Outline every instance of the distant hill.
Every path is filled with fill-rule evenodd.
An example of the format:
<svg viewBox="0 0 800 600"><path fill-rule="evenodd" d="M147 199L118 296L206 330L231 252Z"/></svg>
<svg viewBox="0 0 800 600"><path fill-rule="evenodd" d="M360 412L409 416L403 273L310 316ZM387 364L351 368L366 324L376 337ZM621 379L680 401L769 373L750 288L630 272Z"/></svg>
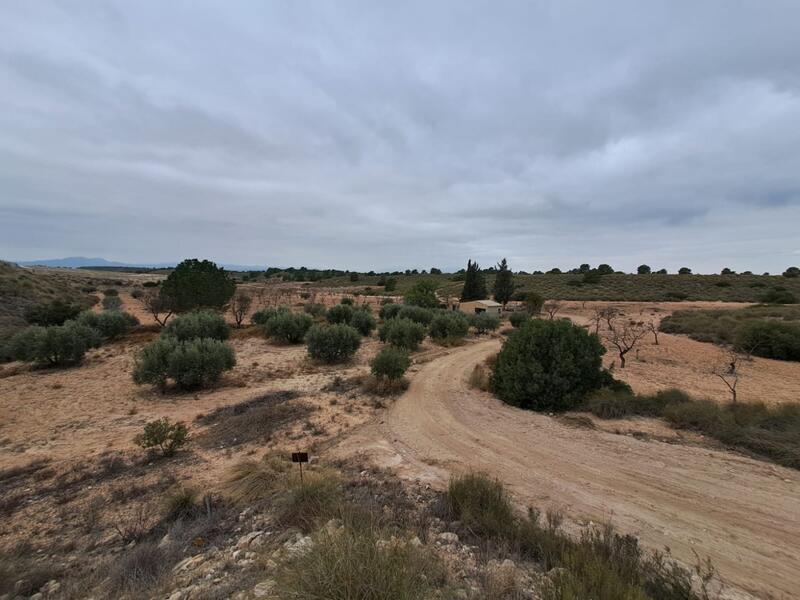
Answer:
<svg viewBox="0 0 800 600"><path fill-rule="evenodd" d="M39 266L57 268L89 268L93 267L110 268L141 268L156 269L171 268L175 266L178 262L148 263L129 263L113 261L98 257L93 258L77 256L78 257L72 257L26 261L16 261L17 265L30 267L33 266ZM230 271L261 271L265 269L264 265L259 266L255 265L242 265L219 263L221 266Z"/></svg>

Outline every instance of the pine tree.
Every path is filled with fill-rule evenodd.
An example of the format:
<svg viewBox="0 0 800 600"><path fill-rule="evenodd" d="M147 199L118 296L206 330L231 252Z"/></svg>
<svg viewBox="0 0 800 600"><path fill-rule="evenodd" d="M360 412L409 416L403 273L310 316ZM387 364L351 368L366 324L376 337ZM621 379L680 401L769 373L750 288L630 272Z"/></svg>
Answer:
<svg viewBox="0 0 800 600"><path fill-rule="evenodd" d="M497 271L495 279L493 291L494 299L505 307L508 302L511 298L514 290L513 274L508 267L506 259L504 257L497 266Z"/></svg>
<svg viewBox="0 0 800 600"><path fill-rule="evenodd" d="M487 298L487 293L484 275L481 271L478 263L468 260L468 264L465 276L465 281L460 301L480 300Z"/></svg>

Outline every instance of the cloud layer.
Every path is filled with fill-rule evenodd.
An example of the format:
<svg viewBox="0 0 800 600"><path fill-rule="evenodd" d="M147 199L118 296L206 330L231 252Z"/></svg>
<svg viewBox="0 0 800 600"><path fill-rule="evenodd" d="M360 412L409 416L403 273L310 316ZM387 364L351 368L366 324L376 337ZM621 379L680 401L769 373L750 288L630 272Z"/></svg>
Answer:
<svg viewBox="0 0 800 600"><path fill-rule="evenodd" d="M200 255L226 262L368 269L459 267L469 256L489 265L505 255L516 270L604 262L629 271L643 261L657 267L718 271L722 266L773 272L800 261L800 62L797 1L559 2L362 3L358 2L107 2L25 2L0 9L0 256L21 259L83 254L130 261L160 261Z"/></svg>

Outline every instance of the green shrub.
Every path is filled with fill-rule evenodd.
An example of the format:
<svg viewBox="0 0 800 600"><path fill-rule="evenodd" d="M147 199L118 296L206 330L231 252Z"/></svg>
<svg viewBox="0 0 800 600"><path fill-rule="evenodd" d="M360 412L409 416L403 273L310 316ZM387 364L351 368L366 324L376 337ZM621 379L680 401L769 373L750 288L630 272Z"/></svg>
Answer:
<svg viewBox="0 0 800 600"><path fill-rule="evenodd" d="M762 321L749 323L741 327L736 334L735 345L738 350L752 353L758 356L781 360L800 361L800 324L784 323L773 321Z"/></svg>
<svg viewBox="0 0 800 600"><path fill-rule="evenodd" d="M251 317L251 323L258 325L264 325L269 320L279 314L290 312L289 308L285 306L281 306L277 308L266 308L255 312Z"/></svg>
<svg viewBox="0 0 800 600"><path fill-rule="evenodd" d="M484 313L478 313L480 314L471 315L469 320L471 326L475 328L478 334L482 334L490 331L494 331L498 329L500 325L500 318L497 316Z"/></svg>
<svg viewBox="0 0 800 600"><path fill-rule="evenodd" d="M397 318L408 319L426 326L430 324L435 313L429 309L417 306L402 306L396 316Z"/></svg>
<svg viewBox="0 0 800 600"><path fill-rule="evenodd" d="M379 330L379 337L381 341L391 344L393 346L406 349L410 351L416 350L422 342L425 336L425 328L424 326L409 319L401 318L396 318L386 321Z"/></svg>
<svg viewBox="0 0 800 600"><path fill-rule="evenodd" d="M127 333L133 327L137 326L139 323L138 319L128 313L120 311L114 311L98 313L91 311L84 311L77 317L76 322L96 330L104 339L109 340L117 338Z"/></svg>
<svg viewBox="0 0 800 600"><path fill-rule="evenodd" d="M277 315L267 321L264 325L264 330L267 336L271 337L284 342L292 344L301 343L313 323L312 317L306 314L297 314L288 312L284 312Z"/></svg>
<svg viewBox="0 0 800 600"><path fill-rule="evenodd" d="M87 350L99 346L102 340L100 335L96 330L74 321L68 321L62 325L46 327L33 326L19 332L10 339L8 352L15 360L34 362L41 365L58 366L67 366L77 364L81 362Z"/></svg>
<svg viewBox="0 0 800 600"><path fill-rule="evenodd" d="M386 320L394 318L398 316L398 314L403 307L402 305L391 303L383 305L380 309L379 315L382 320Z"/></svg>
<svg viewBox="0 0 800 600"><path fill-rule="evenodd" d="M310 302L304 305L304 312L310 315L315 318L323 317L326 313L326 309L323 304Z"/></svg>
<svg viewBox="0 0 800 600"><path fill-rule="evenodd" d="M542 295L535 292L529 292L526 296L524 301L527 312L531 315L538 315L542 310L545 300L545 299Z"/></svg>
<svg viewBox="0 0 800 600"><path fill-rule="evenodd" d="M408 306L416 306L426 308L437 308L440 304L435 292L437 285L431 281L421 280L406 292L404 296L404 304Z"/></svg>
<svg viewBox="0 0 800 600"><path fill-rule="evenodd" d="M25 320L30 324L44 326L61 325L67 321L75 318L83 310L79 306L56 299L48 303L41 304L30 308L25 311L24 316Z"/></svg>
<svg viewBox="0 0 800 600"><path fill-rule="evenodd" d="M377 324L375 319L367 310L357 309L354 312L348 324L357 330L364 336L369 336L372 331L376 328Z"/></svg>
<svg viewBox="0 0 800 600"><path fill-rule="evenodd" d="M799 302L796 296L787 290L783 289L774 289L765 293L761 298L761 302L765 304L795 304Z"/></svg>
<svg viewBox="0 0 800 600"><path fill-rule="evenodd" d="M482 474L468 473L451 479L446 496L446 503L449 514L454 518L460 521L476 535L489 536L502 536L512 534L515 523L515 519L510 499L502 484L498 480L493 480Z"/></svg>
<svg viewBox="0 0 800 600"><path fill-rule="evenodd" d="M230 329L223 317L213 311L194 311L170 320L162 332L163 336L173 337L179 341L185 341L195 339L210 338L218 340L225 340L229 337Z"/></svg>
<svg viewBox="0 0 800 600"><path fill-rule="evenodd" d="M411 363L408 352L400 348L389 346L381 349L371 362L371 372L375 377L392 380L396 380L402 378Z"/></svg>
<svg viewBox="0 0 800 600"><path fill-rule="evenodd" d="M300 600L423 600L439 596L434 595L445 583L446 572L437 556L424 548L404 541L388 544L380 542L388 538L388 533L360 522L357 526L347 526L336 532L321 531L310 551L282 566L277 575L277 581L282 597Z"/></svg>
<svg viewBox="0 0 800 600"><path fill-rule="evenodd" d="M207 387L218 381L224 371L232 369L235 365L235 356L233 350L223 342L212 338L197 338L185 341L181 341L172 336L165 336L142 349L136 357L133 373L133 381L138 384L154 384L163 390L171 379L180 389L194 389Z"/></svg>
<svg viewBox="0 0 800 600"><path fill-rule="evenodd" d="M510 324L515 328L519 328L526 322L531 319L530 314L526 312L515 312L510 314L509 319Z"/></svg>
<svg viewBox="0 0 800 600"><path fill-rule="evenodd" d="M388 278L385 280L384 287L384 291L387 292L391 292L396 290L397 284L397 279L395 278Z"/></svg>
<svg viewBox="0 0 800 600"><path fill-rule="evenodd" d="M600 388L607 379L602 370L602 359L605 349L596 336L590 334L583 328L562 320L555 321L531 320L525 324L506 340L494 366L491 381L492 390L506 403L526 409L559 411L571 409L579 405L590 391Z"/></svg>
<svg viewBox="0 0 800 600"><path fill-rule="evenodd" d="M354 310L352 306L347 304L333 305L327 312L326 317L327 321L332 324L349 324L353 316Z"/></svg>
<svg viewBox="0 0 800 600"><path fill-rule="evenodd" d="M143 433L138 435L134 439L135 443L144 449L149 449L158 448L161 452L163 456L172 456L182 446L186 443L188 435L188 431L185 425L181 422L172 423L166 418L149 422L145 425Z"/></svg>
<svg viewBox="0 0 800 600"><path fill-rule="evenodd" d="M313 326L307 333L306 340L309 355L314 359L331 364L349 360L356 352L360 346L361 336L357 330L348 325L337 324L325 326Z"/></svg>
<svg viewBox="0 0 800 600"><path fill-rule="evenodd" d="M463 313L457 312L441 312L433 317L430 323L429 332L430 337L438 341L459 339L467 336L469 329L469 321Z"/></svg>
<svg viewBox="0 0 800 600"><path fill-rule="evenodd" d="M103 298L101 303L104 310L109 311L116 311L121 309L122 305L122 301L119 296L113 295L115 296L106 296Z"/></svg>
<svg viewBox="0 0 800 600"><path fill-rule="evenodd" d="M354 302L353 298L349 297L344 297L340 299L340 304L344 305L353 306Z"/></svg>

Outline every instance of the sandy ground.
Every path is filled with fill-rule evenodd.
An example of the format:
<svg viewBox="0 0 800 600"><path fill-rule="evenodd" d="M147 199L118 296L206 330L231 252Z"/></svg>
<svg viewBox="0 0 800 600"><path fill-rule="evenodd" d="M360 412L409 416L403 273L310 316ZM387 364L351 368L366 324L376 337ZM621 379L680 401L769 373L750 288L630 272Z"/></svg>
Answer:
<svg viewBox="0 0 800 600"><path fill-rule="evenodd" d="M510 489L519 505L559 509L577 524L611 521L621 530L639 536L644 544L654 549L670 548L674 556L688 564L696 562L694 552L711 558L727 585L760 597L795 598L800 584L800 478L796 471L711 448L638 439L630 436L572 427L558 419L508 407L488 394L468 388L467 379L474 365L499 349L499 340L489 340L458 349L421 367L410 387L379 422L360 431L337 450L342 453L362 452L405 477L424 480L443 488L452 472L481 470L501 479Z"/></svg>
<svg viewBox="0 0 800 600"><path fill-rule="evenodd" d="M0 468L44 457L59 459L89 456L111 450L130 450L135 447L132 440L147 421L163 417L191 424L197 415L247 400L267 392L294 389L302 393L302 398L316 407L314 419L326 424L333 434L348 428L350 419L357 423L361 412L371 415L372 410L360 407L346 414L338 406L338 423L329 424L330 395L320 390L335 377L368 372L367 361L380 344L374 338L365 342L353 362L345 368L316 365L308 360L304 346L282 346L269 343L261 337L230 340L237 354L237 366L223 378L216 388L195 393L159 393L150 386L136 386L131 379L135 351L141 347L141 343L124 342L112 343L88 354L85 362L80 368L31 370L0 378Z"/></svg>

